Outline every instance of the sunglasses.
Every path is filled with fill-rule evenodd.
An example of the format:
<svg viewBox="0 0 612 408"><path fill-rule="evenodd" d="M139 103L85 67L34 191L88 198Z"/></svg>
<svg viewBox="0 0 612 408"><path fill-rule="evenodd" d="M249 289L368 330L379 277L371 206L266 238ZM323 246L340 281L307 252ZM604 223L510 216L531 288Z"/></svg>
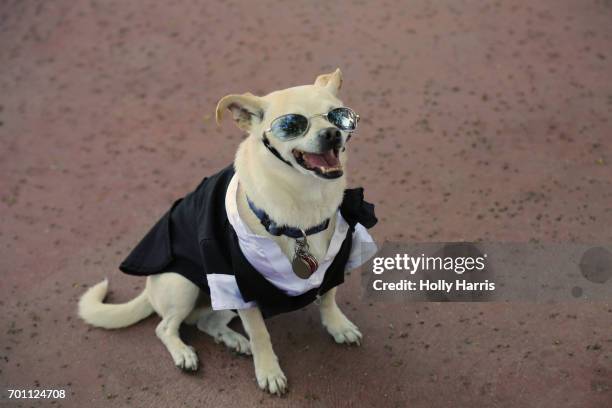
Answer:
<svg viewBox="0 0 612 408"><path fill-rule="evenodd" d="M270 127L265 131L271 133L280 140L289 140L297 138L307 133L310 127L311 119L318 117L322 117L340 130L351 132L355 130L360 118L358 114L348 107L335 108L324 114L319 114L309 117L299 114L287 114L279 117L273 120Z"/></svg>

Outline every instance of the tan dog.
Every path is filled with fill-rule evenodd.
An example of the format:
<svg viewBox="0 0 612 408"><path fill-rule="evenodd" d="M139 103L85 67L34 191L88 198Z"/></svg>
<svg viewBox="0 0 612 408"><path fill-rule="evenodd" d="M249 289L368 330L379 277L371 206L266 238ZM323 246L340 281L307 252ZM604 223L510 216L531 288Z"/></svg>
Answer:
<svg viewBox="0 0 612 408"><path fill-rule="evenodd" d="M226 96L219 101L215 115L220 123L225 110L230 111L238 127L250 134L239 146L234 164L237 181L236 204L239 216L253 234L272 239L290 261L295 255L296 238L271 235L248 205L247 197L263 209L276 224L293 226L304 230L329 218L329 226L324 230L308 237L309 251L318 260L324 260L337 227L339 208L342 202L346 185L344 170L347 158L345 144L350 133L333 127L323 114L343 105L337 94L342 84L342 75L339 69L332 73L319 76L313 85L300 86L277 91L261 97L248 94ZM200 287L180 274L165 272L148 276L145 289L139 296L127 303L118 305L102 304L109 284L106 280L90 288L82 297L79 304L79 315L87 322L95 326L107 328L120 328L134 323L154 312L163 317L155 332L168 349L176 365L184 369L196 370L198 363L196 353L180 339L178 330L181 323L193 324L227 346L240 352L253 355L257 382L262 389L274 394L283 394L287 388L287 381L276 356L258 304L248 303L249 307L235 307L250 340L226 326L236 314L230 310L215 310L209 306L201 307L198 302L201 292ZM337 343L360 344L362 333L342 312L335 302L336 286L322 294L319 305L322 323ZM310 119L306 134L291 140L281 140L270 135L268 147L262 143L274 120L289 113L298 113Z"/></svg>

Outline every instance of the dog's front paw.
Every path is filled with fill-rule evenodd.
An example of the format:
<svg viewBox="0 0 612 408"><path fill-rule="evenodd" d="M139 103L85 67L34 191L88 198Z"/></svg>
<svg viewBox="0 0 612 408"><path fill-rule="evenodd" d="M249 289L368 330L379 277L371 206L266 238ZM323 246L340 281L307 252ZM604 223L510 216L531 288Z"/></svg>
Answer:
<svg viewBox="0 0 612 408"><path fill-rule="evenodd" d="M322 322L327 331L334 339L336 343L343 344L354 344L358 346L360 345L363 337L357 326L350 321L338 308L335 312L333 312L324 314L322 318Z"/></svg>
<svg viewBox="0 0 612 408"><path fill-rule="evenodd" d="M266 361L260 361L255 364L256 377L259 387L263 390L276 395L282 395L288 390L286 377L280 367L276 359L269 359Z"/></svg>
<svg viewBox="0 0 612 408"><path fill-rule="evenodd" d="M174 349L170 350L173 359L176 366L181 369L187 371L196 371L198 367L198 360L197 355L195 351L191 346L183 345Z"/></svg>

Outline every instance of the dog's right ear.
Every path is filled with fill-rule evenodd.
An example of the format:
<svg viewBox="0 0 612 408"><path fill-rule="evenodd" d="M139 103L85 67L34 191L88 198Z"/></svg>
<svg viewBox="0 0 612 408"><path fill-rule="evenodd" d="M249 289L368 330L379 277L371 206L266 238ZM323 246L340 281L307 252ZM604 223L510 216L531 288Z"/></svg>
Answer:
<svg viewBox="0 0 612 408"><path fill-rule="evenodd" d="M315 81L315 85L321 87L325 88L330 91L333 95L337 95L342 85L342 72L338 67L334 72L327 74L323 74L318 76Z"/></svg>
<svg viewBox="0 0 612 408"><path fill-rule="evenodd" d="M216 109L216 118L217 124L220 124L226 109L230 110L238 127L248 132L253 124L262 120L263 118L265 107L265 103L262 98L260 98L250 93L244 93L246 94L238 95L234 94L223 97L218 103Z"/></svg>

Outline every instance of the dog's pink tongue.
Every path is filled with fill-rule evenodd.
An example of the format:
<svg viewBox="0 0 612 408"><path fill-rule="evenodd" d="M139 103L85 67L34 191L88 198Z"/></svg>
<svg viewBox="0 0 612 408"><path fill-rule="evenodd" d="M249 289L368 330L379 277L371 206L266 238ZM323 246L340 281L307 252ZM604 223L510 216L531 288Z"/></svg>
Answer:
<svg viewBox="0 0 612 408"><path fill-rule="evenodd" d="M304 152L303 157L306 162L312 167L336 167L339 163L338 156L337 158L332 149L321 154L317 154Z"/></svg>

